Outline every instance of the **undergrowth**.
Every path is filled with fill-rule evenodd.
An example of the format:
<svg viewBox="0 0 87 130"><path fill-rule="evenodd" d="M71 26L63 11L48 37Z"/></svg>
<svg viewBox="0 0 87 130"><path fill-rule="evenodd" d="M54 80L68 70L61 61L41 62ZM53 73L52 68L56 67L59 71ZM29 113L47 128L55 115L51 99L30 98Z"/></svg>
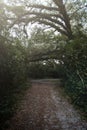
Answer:
<svg viewBox="0 0 87 130"><path fill-rule="evenodd" d="M9 119L13 116L16 111L16 110L18 107L19 103L22 99L24 96L26 91L31 85L31 84L28 80L27 82L20 86L15 88L15 89L11 87L8 87L10 88L6 91L4 92L6 93L2 93L2 99L0 99L1 100L0 105L0 118L1 116L0 121L0 130L6 130L4 129L9 128L10 123L9 125Z"/></svg>

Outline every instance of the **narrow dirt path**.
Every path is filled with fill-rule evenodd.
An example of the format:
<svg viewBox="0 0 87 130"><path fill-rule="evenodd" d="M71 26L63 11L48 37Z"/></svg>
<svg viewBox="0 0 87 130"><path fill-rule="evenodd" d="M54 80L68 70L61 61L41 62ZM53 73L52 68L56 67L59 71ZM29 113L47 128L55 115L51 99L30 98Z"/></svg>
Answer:
<svg viewBox="0 0 87 130"><path fill-rule="evenodd" d="M48 82L44 80L38 80L32 82L32 86L27 92L24 99L21 103L21 105L16 114L12 119L10 122L11 126L12 127L8 130L87 130L87 124L86 122L81 120L80 116L76 111L71 104L68 103L67 99L64 99L63 95L62 97L59 91L57 92L55 89L55 85L49 81L50 82Z"/></svg>

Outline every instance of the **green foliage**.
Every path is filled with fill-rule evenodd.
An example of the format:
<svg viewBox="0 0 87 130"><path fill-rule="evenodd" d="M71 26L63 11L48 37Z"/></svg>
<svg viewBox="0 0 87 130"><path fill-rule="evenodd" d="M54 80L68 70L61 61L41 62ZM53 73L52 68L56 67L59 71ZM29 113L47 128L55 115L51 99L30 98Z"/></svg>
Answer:
<svg viewBox="0 0 87 130"><path fill-rule="evenodd" d="M79 106L86 112L87 112L87 97L86 99L87 95L87 43L86 38L80 38L78 37L77 39L73 40L70 42L65 47L65 56L63 60L64 60L64 65L66 73L67 79L66 86L66 90L67 92L71 97L74 103Z"/></svg>
<svg viewBox="0 0 87 130"><path fill-rule="evenodd" d="M1 39L0 42L0 118L1 116L0 121L0 128L3 128L4 122L12 116L15 106L16 101L18 96L17 95L21 96L20 95L20 94L26 87L25 83L27 78L26 72L25 57L25 50L24 46L22 46L18 40L15 40L14 44L10 43L11 42L7 43L8 42L4 40L6 39ZM25 88L24 86L25 84Z"/></svg>
<svg viewBox="0 0 87 130"><path fill-rule="evenodd" d="M28 75L30 78L34 78L35 79L40 78L38 79L43 78L63 78L64 76L63 67L59 64L56 63L55 60L47 60L49 61L44 61L40 62L42 61L31 63L30 63L27 69Z"/></svg>
<svg viewBox="0 0 87 130"><path fill-rule="evenodd" d="M30 78L63 78L67 81L65 87L67 92L71 97L74 103L76 104L86 112L87 112L87 36L86 38L87 30L87 9L86 0L77 0L73 1L67 0L64 4L66 8L64 11L58 4L58 11L51 10L51 7L56 7L53 1L48 1L51 3L49 4L42 3L44 4L39 8L31 7L31 4L37 3L37 1L23 1L25 0L19 1L20 0L15 1L11 1L7 0L7 2L1 0L0 3L0 117L2 117L0 120L0 125L12 115L17 96L16 94L25 89L23 86L28 76ZM33 32L30 39L27 38L29 32L28 29L32 28L30 23L37 23L47 25L45 26L39 26L40 28L34 28ZM73 33L75 40L68 41L68 38L74 38L70 35L72 35ZM55 61L56 58L60 63L58 65ZM48 9L43 8L43 5L47 6ZM29 60L33 60L37 61L32 63ZM69 20L67 18L69 14ZM50 30L49 26L51 27L51 32ZM54 33L55 29L57 31ZM66 34L68 37L67 39Z"/></svg>

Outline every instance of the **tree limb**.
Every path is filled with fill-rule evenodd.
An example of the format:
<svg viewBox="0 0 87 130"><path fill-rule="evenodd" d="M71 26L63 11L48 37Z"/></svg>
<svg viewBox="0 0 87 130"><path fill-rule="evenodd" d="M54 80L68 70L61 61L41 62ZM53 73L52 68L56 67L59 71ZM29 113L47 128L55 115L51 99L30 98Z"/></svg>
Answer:
<svg viewBox="0 0 87 130"><path fill-rule="evenodd" d="M46 13L36 12L29 12L28 15L35 15L39 17L37 18L41 18L46 19L50 21L60 25L61 26L66 30L68 29L64 26L64 24L63 23L56 19L51 18L51 17L55 17L56 16L54 15L50 14L52 15ZM56 15L57 16L60 18L62 17L60 15Z"/></svg>
<svg viewBox="0 0 87 130"><path fill-rule="evenodd" d="M51 11L55 10L53 11L59 11L59 9L55 7L50 7L42 5L34 4L36 5L27 5L27 7L37 8L38 9L43 9L44 10L45 9Z"/></svg>
<svg viewBox="0 0 87 130"><path fill-rule="evenodd" d="M59 14L54 14L50 13L52 14L46 13L44 13L32 11L32 12L29 11L27 12L23 14L21 14L23 15L19 17L23 17L27 15L38 15L42 16L40 15L48 16L52 17L59 18L64 21L63 17Z"/></svg>
<svg viewBox="0 0 87 130"><path fill-rule="evenodd" d="M61 28L57 26L51 22L49 22L45 20L38 20L39 23L44 24L50 26L55 29L62 34L67 35L67 32L63 31L65 30L59 29Z"/></svg>

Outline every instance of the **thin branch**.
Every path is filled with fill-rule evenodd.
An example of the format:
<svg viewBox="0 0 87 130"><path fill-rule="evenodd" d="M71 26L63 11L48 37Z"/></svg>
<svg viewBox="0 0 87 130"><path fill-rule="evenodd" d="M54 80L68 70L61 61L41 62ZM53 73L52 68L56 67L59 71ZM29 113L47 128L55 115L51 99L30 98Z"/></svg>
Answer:
<svg viewBox="0 0 87 130"><path fill-rule="evenodd" d="M83 87L84 88L85 88L84 85L85 87L84 82L84 81L79 72L79 70L77 70L77 74L79 77L82 83Z"/></svg>
<svg viewBox="0 0 87 130"><path fill-rule="evenodd" d="M15 20L12 24L10 24L9 28L13 27L15 24L18 24L23 22L24 23L27 25L28 23L33 21L36 22L37 20L36 21L37 17L32 17L28 19L24 18L19 18Z"/></svg>
<svg viewBox="0 0 87 130"><path fill-rule="evenodd" d="M84 8L87 8L87 5L83 6L75 10L70 17L70 20L74 15L75 14L80 10Z"/></svg>
<svg viewBox="0 0 87 130"><path fill-rule="evenodd" d="M13 42L13 41L4 36L3 37L0 33L0 40L3 39L5 39L3 40L11 43Z"/></svg>

